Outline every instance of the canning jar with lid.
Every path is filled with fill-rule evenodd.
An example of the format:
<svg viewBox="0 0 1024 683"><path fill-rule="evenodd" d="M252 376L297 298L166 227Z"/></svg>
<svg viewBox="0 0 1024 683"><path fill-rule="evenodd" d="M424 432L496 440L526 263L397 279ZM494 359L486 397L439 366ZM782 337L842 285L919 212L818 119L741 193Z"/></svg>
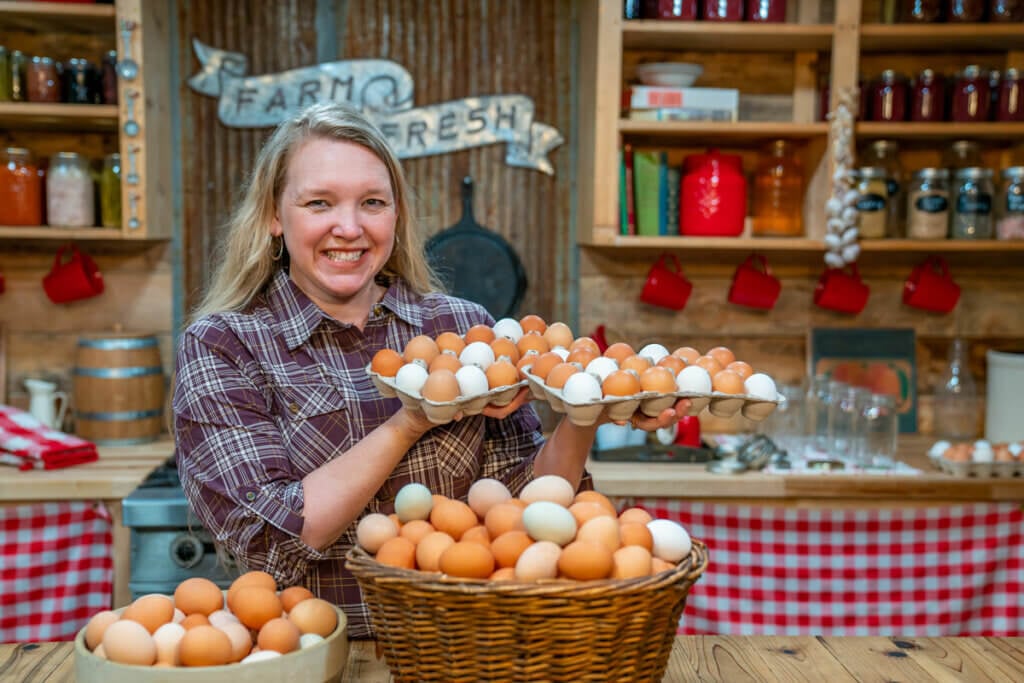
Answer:
<svg viewBox="0 0 1024 683"><path fill-rule="evenodd" d="M110 50L103 56L100 81L101 97L103 104L118 104L118 81L116 68L118 59L116 50Z"/></svg>
<svg viewBox="0 0 1024 683"><path fill-rule="evenodd" d="M94 184L87 160L80 154L72 152L59 152L52 159L48 170L46 187L47 197L47 214L49 224L57 226L86 227L95 225Z"/></svg>
<svg viewBox="0 0 1024 683"><path fill-rule="evenodd" d="M889 69L882 72L879 77L871 86L871 118L875 121L902 121L906 120L907 84L905 78L898 74L893 70Z"/></svg>
<svg viewBox="0 0 1024 683"><path fill-rule="evenodd" d="M875 140L860 157L864 166L885 168L886 174L885 180L887 193L886 197L887 205L886 237L901 237L903 230L903 208L904 202L903 171L899 156L899 146L894 140Z"/></svg>
<svg viewBox="0 0 1024 683"><path fill-rule="evenodd" d="M984 19L985 9L985 0L948 0L946 17L948 22L979 22Z"/></svg>
<svg viewBox="0 0 1024 683"><path fill-rule="evenodd" d="M42 183L38 167L28 149L16 147L5 148L0 162L0 225L13 226L38 226L42 224Z"/></svg>
<svg viewBox="0 0 1024 683"><path fill-rule="evenodd" d="M1002 175L1003 180L997 203L996 224L996 235L998 239L1024 239L1024 166L1015 166L1003 170Z"/></svg>
<svg viewBox="0 0 1024 683"><path fill-rule="evenodd" d="M924 168L915 172L907 191L907 238L914 239L934 240L947 238L949 226L949 170L939 168Z"/></svg>
<svg viewBox="0 0 1024 683"><path fill-rule="evenodd" d="M705 0L702 2L703 10L702 19L709 21L717 21L734 22L743 20L743 0Z"/></svg>
<svg viewBox="0 0 1024 683"><path fill-rule="evenodd" d="M752 216L752 233L757 236L800 236L804 234L802 219L803 191L803 174L802 165L793 144L785 140L775 140L760 157L754 180L754 194Z"/></svg>
<svg viewBox="0 0 1024 683"><path fill-rule="evenodd" d="M956 239L991 239L993 235L992 211L993 205L993 169L978 167L970 167L957 170L955 174L950 230L950 237Z"/></svg>
<svg viewBox="0 0 1024 683"><path fill-rule="evenodd" d="M857 190L859 194L856 204L856 208L858 212L858 230L861 238L870 239L878 239L883 238L887 235L888 195L886 180L887 173L884 167L863 167L857 170Z"/></svg>
<svg viewBox="0 0 1024 683"><path fill-rule="evenodd" d="M95 74L93 64L86 59L76 58L70 58L64 65L64 101L69 103L84 104L98 103L97 91L95 85Z"/></svg>
<svg viewBox="0 0 1024 683"><path fill-rule="evenodd" d="M944 78L931 69L923 69L913 83L911 101L910 120L916 122L934 122L943 121L945 112Z"/></svg>
<svg viewBox="0 0 1024 683"><path fill-rule="evenodd" d="M905 0L902 15L902 21L910 23L926 23L937 22L941 20L943 0Z"/></svg>
<svg viewBox="0 0 1024 683"><path fill-rule="evenodd" d="M786 0L746 0L746 6L745 15L746 21L757 22L765 22L776 23L785 22L786 18Z"/></svg>
<svg viewBox="0 0 1024 683"><path fill-rule="evenodd" d="M27 97L30 102L60 102L59 79L55 62L50 57L42 56L33 56L27 68Z"/></svg>
<svg viewBox="0 0 1024 683"><path fill-rule="evenodd" d="M1024 121L1024 91L1019 70L1014 68L1007 68L1004 73L1000 84L995 118L999 121Z"/></svg>
<svg viewBox="0 0 1024 683"><path fill-rule="evenodd" d="M23 102L27 101L27 85L26 81L27 73L28 58L22 51L15 50L10 53L8 67L10 101L19 102Z"/></svg>
<svg viewBox="0 0 1024 683"><path fill-rule="evenodd" d="M989 119L991 94L988 74L978 65L969 65L957 74L953 90L951 115L954 122L972 122L985 121Z"/></svg>
<svg viewBox="0 0 1024 683"><path fill-rule="evenodd" d="M996 23L1015 22L1020 22L1024 21L1024 0L991 0L989 8L989 20Z"/></svg>
<svg viewBox="0 0 1024 683"><path fill-rule="evenodd" d="M982 158L980 148L977 142L970 140L957 140L950 144L944 153L943 166L951 169L955 169L982 165Z"/></svg>

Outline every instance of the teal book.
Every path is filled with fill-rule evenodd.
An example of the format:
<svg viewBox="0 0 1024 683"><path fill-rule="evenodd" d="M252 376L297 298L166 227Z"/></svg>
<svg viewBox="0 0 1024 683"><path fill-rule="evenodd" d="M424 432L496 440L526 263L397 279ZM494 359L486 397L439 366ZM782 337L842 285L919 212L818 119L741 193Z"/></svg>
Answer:
<svg viewBox="0 0 1024 683"><path fill-rule="evenodd" d="M625 158L626 154L626 150L620 150L619 177L619 187L618 191L619 197L620 235L629 235L629 214L627 202L627 183L626 162Z"/></svg>
<svg viewBox="0 0 1024 683"><path fill-rule="evenodd" d="M636 228L636 234L640 236L658 236L661 232L660 224L663 220L662 201L663 174L661 161L663 153L656 150L635 150L634 155L634 181Z"/></svg>
<svg viewBox="0 0 1024 683"><path fill-rule="evenodd" d="M676 236L680 234L679 216L680 210L680 197L681 169L677 166L669 166L667 167L666 209L665 207L667 234L672 236Z"/></svg>

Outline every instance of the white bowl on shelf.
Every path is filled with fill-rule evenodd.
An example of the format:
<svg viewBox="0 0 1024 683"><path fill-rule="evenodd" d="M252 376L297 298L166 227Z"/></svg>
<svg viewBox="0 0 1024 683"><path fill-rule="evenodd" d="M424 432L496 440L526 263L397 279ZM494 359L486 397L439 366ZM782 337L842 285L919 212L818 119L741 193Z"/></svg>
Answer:
<svg viewBox="0 0 1024 683"><path fill-rule="evenodd" d="M699 64L678 62L640 63L636 68L636 75L644 85L668 87L689 87L703 74L703 67Z"/></svg>

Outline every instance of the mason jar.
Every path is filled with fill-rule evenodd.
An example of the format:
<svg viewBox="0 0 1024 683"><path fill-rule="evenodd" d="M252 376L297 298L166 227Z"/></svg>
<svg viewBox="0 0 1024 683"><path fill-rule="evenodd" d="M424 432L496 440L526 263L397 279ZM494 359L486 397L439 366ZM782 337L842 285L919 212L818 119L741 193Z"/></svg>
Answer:
<svg viewBox="0 0 1024 683"><path fill-rule="evenodd" d="M7 147L0 154L0 225L9 226L39 226L42 222L42 185L38 167L28 149L17 147Z"/></svg>
<svg viewBox="0 0 1024 683"><path fill-rule="evenodd" d="M907 237L911 239L935 240L947 238L949 226L949 170L939 168L924 168L915 172L907 191Z"/></svg>
<svg viewBox="0 0 1024 683"><path fill-rule="evenodd" d="M100 177L100 207L101 225L106 228L122 228L121 175L121 159L119 153L112 153L105 157Z"/></svg>
<svg viewBox="0 0 1024 683"><path fill-rule="evenodd" d="M95 213L94 184L87 159L80 154L71 152L59 152L51 159L46 182L48 223L53 226L80 227L90 227L95 225Z"/></svg>
<svg viewBox="0 0 1024 683"><path fill-rule="evenodd" d="M991 239L993 235L992 211L993 207L993 169L977 167L969 167L957 170L955 177L950 228L950 237L956 239Z"/></svg>
<svg viewBox="0 0 1024 683"><path fill-rule="evenodd" d="M11 96L10 89L11 89L10 80L10 57L7 48L0 44L0 102L10 101Z"/></svg>
<svg viewBox="0 0 1024 683"><path fill-rule="evenodd" d="M885 238L887 233L888 211L888 196L887 173L886 169L882 167L863 167L857 170L858 183L857 188L859 195L855 206L858 212L858 230L861 237L867 239L878 239Z"/></svg>
<svg viewBox="0 0 1024 683"><path fill-rule="evenodd" d="M1002 175L1003 180L996 207L996 235L998 239L1024 239L1024 166L1015 166L1003 170Z"/></svg>

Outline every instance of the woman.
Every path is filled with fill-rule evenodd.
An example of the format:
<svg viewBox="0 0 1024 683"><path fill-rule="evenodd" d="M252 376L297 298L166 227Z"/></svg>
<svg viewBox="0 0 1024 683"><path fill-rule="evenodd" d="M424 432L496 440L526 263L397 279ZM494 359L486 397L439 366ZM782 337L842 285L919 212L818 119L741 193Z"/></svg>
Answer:
<svg viewBox="0 0 1024 683"><path fill-rule="evenodd" d="M563 419L545 443L525 389L507 406L436 427L421 413L379 395L364 370L377 350L386 347L400 350L415 335L467 330L475 324L495 322L480 305L437 293L411 213L404 171L380 132L359 114L337 104L317 104L280 125L262 149L240 206L229 223L223 261L178 348L174 402L177 463L184 491L200 521L245 568L269 571L281 586L301 584L347 611L350 638L371 636L367 612L355 580L343 567L358 519L371 512L392 512L395 495L406 482L420 482L436 493L464 500L470 484L483 477L496 477L516 493L535 476L558 473L578 487L597 426L578 427ZM677 414L671 408L656 419L641 419L638 426L649 430L670 424Z"/></svg>

